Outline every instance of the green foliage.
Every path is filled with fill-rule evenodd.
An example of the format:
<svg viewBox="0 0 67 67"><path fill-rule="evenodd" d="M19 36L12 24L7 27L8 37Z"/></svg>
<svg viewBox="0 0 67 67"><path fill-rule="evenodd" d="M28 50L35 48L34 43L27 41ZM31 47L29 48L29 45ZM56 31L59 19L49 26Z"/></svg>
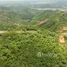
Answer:
<svg viewBox="0 0 67 67"><path fill-rule="evenodd" d="M67 15L66 16L67 12L63 12L58 10L57 11L47 10L48 11L44 11L40 13L36 16L34 17L30 23L34 24L35 23L36 24L38 20L39 22L43 21L48 18L48 21L46 22L42 25L39 26L42 27L43 27L50 30L51 31L55 31L59 29L60 29L61 26L67 26L67 19L66 21Z"/></svg>
<svg viewBox="0 0 67 67"><path fill-rule="evenodd" d="M64 37L67 41L67 35L66 35Z"/></svg>
<svg viewBox="0 0 67 67"><path fill-rule="evenodd" d="M64 62L66 65L66 60L67 56L66 56L67 54L64 48L60 47L57 39L58 36L54 33L51 35L51 32L47 30L42 29L42 31L40 30L37 31L37 33L33 33L17 34L5 34L0 36L0 53L1 51L0 56L0 63L1 67L45 67L43 66L48 67L57 67L57 66L59 67L60 65L64 65ZM42 53L42 54L39 58L38 53Z"/></svg>
<svg viewBox="0 0 67 67"><path fill-rule="evenodd" d="M7 8L7 9L3 7L1 7L0 14L0 30L6 30L11 33L4 34L0 34L0 67L64 67L67 63L67 46L64 47L59 45L62 45L58 43L59 34L56 34L55 31L61 27L59 26L65 25L67 24L66 21L67 15L66 15L67 13L58 11L43 11L43 12L31 9L25 8L27 9L19 10L15 9L15 10ZM36 22L38 21L42 21L46 19L46 18L50 19L44 24L40 26L37 26ZM16 31L23 31L26 33L19 33L21 34L13 33Z"/></svg>

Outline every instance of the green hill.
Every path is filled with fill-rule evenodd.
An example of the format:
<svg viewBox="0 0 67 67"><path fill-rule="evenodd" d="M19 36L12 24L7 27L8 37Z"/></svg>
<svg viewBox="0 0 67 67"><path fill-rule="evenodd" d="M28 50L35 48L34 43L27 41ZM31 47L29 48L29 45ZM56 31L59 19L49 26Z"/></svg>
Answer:
<svg viewBox="0 0 67 67"><path fill-rule="evenodd" d="M17 28L18 25L28 25L28 21L29 23L35 15L36 15L41 11L30 9L31 8L26 8L22 9L24 8L20 9L15 8L15 9L11 7L12 8L4 7L0 7L0 30L5 30L12 29L12 30Z"/></svg>
<svg viewBox="0 0 67 67"><path fill-rule="evenodd" d="M48 19L48 21L47 21L43 24L40 25L40 26L50 30L52 31L56 31L57 30L62 26L66 26L67 24L67 18L66 20L67 16L67 13L62 11L56 10L58 11L44 11L39 14L33 18L33 19L30 23L34 24L38 24L37 23L38 20L40 22L46 20L44 19Z"/></svg>
<svg viewBox="0 0 67 67"><path fill-rule="evenodd" d="M22 10L23 9L19 10L15 9L16 10L11 9L10 11L5 8L8 11L2 10L4 11L0 11L0 67L66 67L67 65L67 36L64 36L62 34L65 32L61 33L56 33L56 31L60 29L61 26L67 26L67 22L66 17L67 19L67 14L66 12L58 11L60 10L56 11L40 11L26 8ZM62 35L65 39L65 43L61 43L60 44L59 39L61 35ZM8 31L5 33L3 33L3 31ZM18 31L21 33L16 33L16 31ZM20 32L23 31L23 33Z"/></svg>

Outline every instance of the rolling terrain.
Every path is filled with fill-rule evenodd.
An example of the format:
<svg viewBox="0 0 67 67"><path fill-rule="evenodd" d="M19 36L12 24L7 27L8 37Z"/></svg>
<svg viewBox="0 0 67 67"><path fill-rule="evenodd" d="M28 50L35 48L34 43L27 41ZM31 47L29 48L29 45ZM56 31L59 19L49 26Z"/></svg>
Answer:
<svg viewBox="0 0 67 67"><path fill-rule="evenodd" d="M0 7L0 67L66 67L67 65L67 34L66 36L67 32L67 12L60 11L58 10L54 11L50 10L44 11L40 11L28 8L20 9L19 7L19 10L14 7L15 8ZM62 43L61 41L62 39ZM64 39L64 43L63 41Z"/></svg>

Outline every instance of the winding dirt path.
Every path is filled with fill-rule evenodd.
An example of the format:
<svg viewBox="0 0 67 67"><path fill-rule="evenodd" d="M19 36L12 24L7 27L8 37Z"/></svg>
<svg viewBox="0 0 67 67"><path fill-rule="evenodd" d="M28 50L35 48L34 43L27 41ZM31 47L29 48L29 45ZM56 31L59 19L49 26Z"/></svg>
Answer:
<svg viewBox="0 0 67 67"><path fill-rule="evenodd" d="M19 34L28 32L26 33L37 33L37 31L0 31L0 34L5 34L14 33Z"/></svg>
<svg viewBox="0 0 67 67"><path fill-rule="evenodd" d="M0 34L4 34L8 33L8 31L0 31Z"/></svg>

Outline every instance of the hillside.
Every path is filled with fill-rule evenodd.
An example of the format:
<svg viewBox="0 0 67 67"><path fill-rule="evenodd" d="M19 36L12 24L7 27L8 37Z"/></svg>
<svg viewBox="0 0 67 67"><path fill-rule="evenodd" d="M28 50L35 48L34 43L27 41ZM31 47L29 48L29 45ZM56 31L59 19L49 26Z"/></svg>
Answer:
<svg viewBox="0 0 67 67"><path fill-rule="evenodd" d="M28 8L24 8L24 10L22 7L21 11L19 8L19 10L15 8L14 10L14 8L6 7L0 7L0 21L2 21L2 20L6 22L9 21L7 22L12 21L13 22L20 21L18 22L22 21L21 22L24 20L29 20L33 18L33 16L35 16L37 12L35 11L37 10L33 10ZM3 17L4 19L5 20L2 19Z"/></svg>
<svg viewBox="0 0 67 67"><path fill-rule="evenodd" d="M59 44L58 39L58 35L57 35L54 33L44 29L45 30L39 29L41 30L37 29L40 30L35 33L28 33L28 32L21 34L23 33L18 34L14 33L13 34L11 33L5 34L1 34L0 37L0 45L1 43L0 48L0 53L1 51L0 56L0 63L1 67L6 67L4 66L9 67L21 67L19 66L24 67L29 67L33 66L38 67L45 67L43 66L48 67L55 67L59 66L58 67L62 66L64 67L66 65L67 61L67 49L65 47L59 46L62 44Z"/></svg>
<svg viewBox="0 0 67 67"><path fill-rule="evenodd" d="M49 10L44 11L40 11L28 8L24 8L24 10L22 7L21 11L19 8L19 10L15 8L15 9L11 7L12 8L4 7L0 7L0 26L4 25L4 27L7 27L8 25L8 27L12 25L14 26L14 25L18 26L16 25L32 25L30 24L34 25L32 24L37 25L41 27L45 28L51 31L55 31L59 30L61 26L66 26L67 24L67 18L66 20L67 16L67 12L64 12L59 10L55 11ZM45 20L48 19L48 21ZM1 27L0 27L1 29L3 28ZM42 24L40 25L37 24Z"/></svg>
<svg viewBox="0 0 67 67"><path fill-rule="evenodd" d="M44 23L38 26L43 27L50 30L51 31L55 31L59 29L60 29L61 26L66 26L67 24L67 18L66 20L67 16L67 13L62 11L56 10L58 11L52 11L48 10L50 11L44 11L39 14L33 18L31 22L30 23L34 24L38 24L38 23L43 21L47 19L49 20Z"/></svg>
<svg viewBox="0 0 67 67"><path fill-rule="evenodd" d="M11 7L5 7L1 6L0 9L0 30L7 30L12 29L13 31L14 27L16 30L17 26L27 25L29 21L30 22L31 21L33 17L39 13L41 11L31 9L29 8L24 8L20 9L19 7L19 9L15 8L15 10L13 6L13 8Z"/></svg>
<svg viewBox="0 0 67 67"><path fill-rule="evenodd" d="M60 10L54 11L50 11L52 10L46 11L40 11L28 8L23 9L19 9L19 10L15 8L15 9L11 7L12 8L1 7L0 14L0 67L66 67L67 65L67 34L66 36L67 28L67 22L66 17L67 19L67 14L66 12L58 11ZM62 41L62 42L59 41L63 40ZM63 41L64 39L64 43ZM57 32L58 31L60 32Z"/></svg>

